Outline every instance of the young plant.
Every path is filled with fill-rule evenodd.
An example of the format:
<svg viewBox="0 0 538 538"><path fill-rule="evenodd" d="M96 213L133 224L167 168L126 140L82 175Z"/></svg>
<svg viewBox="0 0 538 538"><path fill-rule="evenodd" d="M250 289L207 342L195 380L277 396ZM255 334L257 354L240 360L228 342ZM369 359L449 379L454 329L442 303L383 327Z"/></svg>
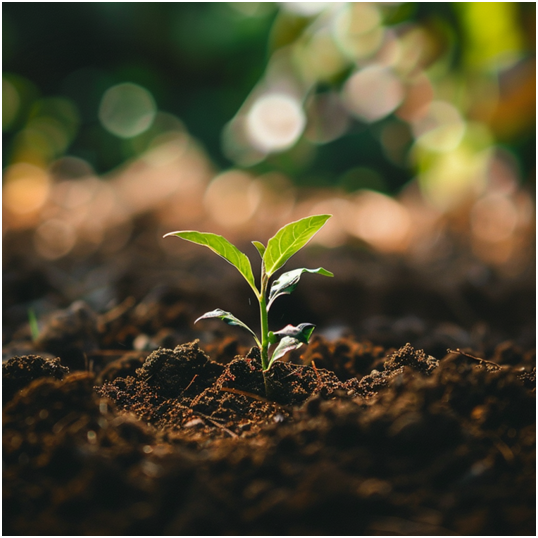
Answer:
<svg viewBox="0 0 538 538"><path fill-rule="evenodd" d="M289 352L308 342L315 326L309 323L302 323L296 327L289 325L278 331L273 332L269 330L268 321L269 310L276 299L294 291L303 273L317 274L332 277L332 273L322 268L312 269L300 268L282 274L269 286L270 278L315 235L332 215L313 215L288 224L280 229L268 242L266 246L256 240L252 242L261 257L261 275L259 289L256 285L249 258L222 236L210 233L191 231L179 231L167 233L164 237L173 236L207 247L237 268L253 290L259 303L261 329L259 338L253 330L229 312L219 309L207 313L198 318L196 322L202 319L218 318L231 325L239 326L249 331L260 349L262 368L265 374L274 362ZM269 353L270 345L275 345L270 356Z"/></svg>
<svg viewBox="0 0 538 538"><path fill-rule="evenodd" d="M29 308L28 311L28 317L31 336L34 343L38 340L40 332L37 318L35 312L33 308Z"/></svg>

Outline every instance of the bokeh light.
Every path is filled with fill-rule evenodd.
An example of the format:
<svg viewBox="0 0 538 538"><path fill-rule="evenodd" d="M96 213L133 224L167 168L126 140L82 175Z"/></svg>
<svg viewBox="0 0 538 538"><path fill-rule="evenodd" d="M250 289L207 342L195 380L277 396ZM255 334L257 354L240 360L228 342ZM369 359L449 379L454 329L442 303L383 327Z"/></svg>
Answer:
<svg viewBox="0 0 538 538"><path fill-rule="evenodd" d="M65 221L58 219L50 219L42 223L36 230L34 236L34 243L36 251L43 257L49 260L53 260L59 258L68 254L75 244L76 240L76 235L73 226Z"/></svg>
<svg viewBox="0 0 538 538"><path fill-rule="evenodd" d="M348 79L344 88L344 101L350 112L362 120L368 122L373 122L386 116L397 108L404 96L404 90L401 81L391 70L382 66L372 65L357 72Z"/></svg>
<svg viewBox="0 0 538 538"><path fill-rule="evenodd" d="M337 94L333 92L327 92L313 96L307 105L308 123L305 133L306 138L316 143L324 144L341 137L349 127L351 122L347 113Z"/></svg>
<svg viewBox="0 0 538 538"><path fill-rule="evenodd" d="M331 2L279 2L279 3L283 10L299 15L306 17L310 17L318 14L324 10Z"/></svg>
<svg viewBox="0 0 538 538"><path fill-rule="evenodd" d="M19 215L23 215L30 214L41 208L46 201L49 192L50 184L50 180L46 171L38 167L25 163L20 163L10 166L4 173L3 195L2 199L4 207L10 212Z"/></svg>
<svg viewBox="0 0 538 538"><path fill-rule="evenodd" d="M111 133L122 138L130 138L145 132L151 125L156 115L156 104L150 92L139 85L131 83L122 83L109 88L103 96L99 109L99 118L103 126Z"/></svg>
<svg viewBox="0 0 538 538"><path fill-rule="evenodd" d="M232 170L219 175L212 180L205 193L204 202L207 211L217 223L226 227L234 227L243 224L249 220L256 210L260 201L260 195L259 190L253 182L251 177L246 173L236 170Z"/></svg>
<svg viewBox="0 0 538 538"><path fill-rule="evenodd" d="M269 93L258 98L247 115L246 124L247 133L254 147L264 152L282 151L292 146L297 140L303 131L306 121L305 115L300 102L289 95L278 93Z"/></svg>
<svg viewBox="0 0 538 538"><path fill-rule="evenodd" d="M373 191L366 190L358 192L346 207L345 225L348 232L353 235L364 240L381 251L395 251L404 250L408 243L410 228L410 218L407 209L397 201L385 195Z"/></svg>
<svg viewBox="0 0 538 538"><path fill-rule="evenodd" d="M462 14L462 21L468 44L465 53L467 62L473 67L479 67L489 69L495 69L504 68L515 63L521 57L522 45L521 35L518 29L518 13L516 3L506 2L485 3L477 2L463 2L458 7Z"/></svg>
<svg viewBox="0 0 538 538"><path fill-rule="evenodd" d="M80 8L98 29L104 47L118 47L118 55L101 62L98 49L78 50L80 61L70 63L44 39L43 67L31 69L25 39L14 44L3 74L4 231L30 229L37 254L50 261L106 249L115 252L128 242L137 220L155 212L163 232L180 226L222 229L239 236L248 229L262 236L280 225L314 211L334 213L334 217L318 238L326 247L363 243L382 252L441 252L454 231L468 230L463 241L475 256L489 263L515 271L517 253L524 249L523 235L533 228L535 160L535 5L520 3L470 3L450 4L385 2L233 3L149 4L135 11L122 4ZM140 29L159 19L159 39L149 39ZM125 22L121 34L109 31L111 10ZM70 39L49 15L60 41ZM22 36L27 31L19 14L6 22L19 21Z"/></svg>
<svg viewBox="0 0 538 538"><path fill-rule="evenodd" d="M472 232L480 239L492 243L505 240L511 236L517 224L517 209L513 203L507 197L500 194L489 194L478 200L473 206L471 213L471 222Z"/></svg>
<svg viewBox="0 0 538 538"><path fill-rule="evenodd" d="M465 124L461 115L455 107L449 103L440 101L435 101L430 103L422 116L418 118L412 123L412 127L414 135L418 144L430 150L440 152L449 151L455 149L461 141L465 132Z"/></svg>
<svg viewBox="0 0 538 538"><path fill-rule="evenodd" d="M381 25L381 19L379 7L376 3L366 2L357 2L353 3L345 2L337 13L334 19L333 26L333 30L336 42L346 56L352 60L357 60L366 58L372 55L380 46L382 42L384 34L384 29Z"/></svg>
<svg viewBox="0 0 538 538"><path fill-rule="evenodd" d="M13 123L17 116L20 105L20 97L13 83L3 76L2 81L2 127L5 132Z"/></svg>

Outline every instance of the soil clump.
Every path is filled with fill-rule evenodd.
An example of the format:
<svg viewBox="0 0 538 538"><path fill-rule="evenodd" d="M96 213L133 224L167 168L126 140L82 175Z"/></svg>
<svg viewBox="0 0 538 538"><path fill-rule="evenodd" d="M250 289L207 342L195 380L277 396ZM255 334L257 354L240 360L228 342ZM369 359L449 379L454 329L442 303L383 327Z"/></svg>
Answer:
<svg viewBox="0 0 538 538"><path fill-rule="evenodd" d="M69 372L59 361L30 356L12 358L3 364L3 386L11 387L4 410L4 533L17 535L48 534L300 534L379 535L533 534L534 530L535 370L512 359L502 365L477 358L466 352L453 352L437 359L409 345L382 353L380 348L348 338L340 340L339 365L332 370L315 365L329 359L322 351L335 345L319 336L302 363L276 362L264 382L257 348L224 364L213 362L196 341L171 349L159 348L144 358L118 358L103 367L108 372ZM377 366L364 375L349 364L365 371L365 364ZM496 356L506 355L506 345Z"/></svg>

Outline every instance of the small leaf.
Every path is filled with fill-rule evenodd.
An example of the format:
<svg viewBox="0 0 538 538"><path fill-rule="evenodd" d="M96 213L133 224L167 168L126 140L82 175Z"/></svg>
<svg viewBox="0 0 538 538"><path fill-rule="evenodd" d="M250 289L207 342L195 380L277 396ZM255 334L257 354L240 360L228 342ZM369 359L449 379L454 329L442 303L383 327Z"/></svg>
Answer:
<svg viewBox="0 0 538 538"><path fill-rule="evenodd" d="M273 362L280 358L290 351L298 348L305 343L308 343L310 337L315 327L315 325L308 323L303 323L296 327L291 325L288 325L279 331L274 332L270 332L270 340L273 344L276 336L282 338L275 349L269 362L268 369L269 369Z"/></svg>
<svg viewBox="0 0 538 538"><path fill-rule="evenodd" d="M222 320L228 324L234 326L238 326L243 328L250 332L253 336L257 344L261 346L257 337L255 333L244 323L229 312L225 311L221 309L215 309L214 311L208 312L203 315L194 321L196 323L203 319L217 318Z"/></svg>
<svg viewBox="0 0 538 538"><path fill-rule="evenodd" d="M313 215L288 224L280 229L273 237L269 239L263 258L265 265L267 276L271 276L286 263L288 259L306 245L313 236L325 223L332 215Z"/></svg>
<svg viewBox="0 0 538 538"><path fill-rule="evenodd" d="M268 369L271 367L272 363L282 357L287 353L302 346L304 343L290 336L284 336L281 340L276 348L273 353L271 358L269 362Z"/></svg>
<svg viewBox="0 0 538 538"><path fill-rule="evenodd" d="M303 268L294 270L284 273L276 280L275 280L271 286L269 294L269 300L267 309L269 309L274 300L279 296L292 293L297 286L302 274L306 272L314 274L319 274L324 276L333 277L333 273L320 267L316 269L309 269Z"/></svg>
<svg viewBox="0 0 538 538"><path fill-rule="evenodd" d="M178 231L168 233L163 237L176 236L188 241L207 247L237 268L258 296L258 291L256 287L250 261L247 256L225 238L219 235L205 232L189 231Z"/></svg>
<svg viewBox="0 0 538 538"><path fill-rule="evenodd" d="M259 253L263 261L263 258L266 248L261 242L257 241L252 241L252 243L255 247Z"/></svg>
<svg viewBox="0 0 538 538"><path fill-rule="evenodd" d="M303 323L296 327L291 325L288 325L279 331L273 333L274 336L283 337L291 337L303 343L308 343L310 337L312 333L315 328L315 325L310 323Z"/></svg>

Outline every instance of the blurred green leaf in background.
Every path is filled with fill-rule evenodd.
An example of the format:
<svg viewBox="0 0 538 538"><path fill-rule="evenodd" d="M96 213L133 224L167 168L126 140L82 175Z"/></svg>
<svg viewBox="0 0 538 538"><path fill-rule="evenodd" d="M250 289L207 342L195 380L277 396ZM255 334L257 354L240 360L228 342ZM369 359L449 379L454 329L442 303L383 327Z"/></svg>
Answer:
<svg viewBox="0 0 538 538"><path fill-rule="evenodd" d="M517 164L520 182L530 181L535 171L535 3L426 3L414 2L364 3L307 2L113 3L3 3L3 168L20 163L45 169L67 154L101 175L142 154L157 138L186 129L205 149L218 169L244 168L256 175L280 171L301 186L336 186L350 193L362 188L395 195L414 177L432 203L443 207L456 202L479 182L490 152L502 147Z"/></svg>

